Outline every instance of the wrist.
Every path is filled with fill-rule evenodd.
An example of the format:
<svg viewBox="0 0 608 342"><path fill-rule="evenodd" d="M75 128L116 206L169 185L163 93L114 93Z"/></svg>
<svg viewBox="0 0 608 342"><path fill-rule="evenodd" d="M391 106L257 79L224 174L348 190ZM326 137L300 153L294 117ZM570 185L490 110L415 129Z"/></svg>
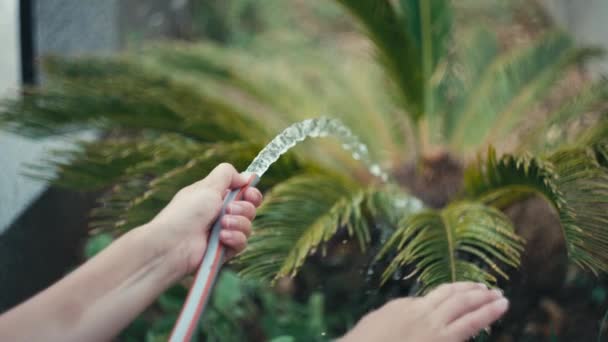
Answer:
<svg viewBox="0 0 608 342"><path fill-rule="evenodd" d="M167 287L183 278L187 273L187 254L184 249L180 249L175 239L167 236L166 232L153 221L137 228L128 233L133 234L134 238L143 249L147 251L148 259L157 261L158 272L162 273L163 278L167 280Z"/></svg>

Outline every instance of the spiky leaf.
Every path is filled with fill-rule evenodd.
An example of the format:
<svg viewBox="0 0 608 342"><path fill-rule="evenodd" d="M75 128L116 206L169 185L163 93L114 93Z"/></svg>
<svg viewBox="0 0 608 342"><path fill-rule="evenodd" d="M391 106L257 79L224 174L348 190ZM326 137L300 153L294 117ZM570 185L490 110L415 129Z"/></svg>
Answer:
<svg viewBox="0 0 608 342"><path fill-rule="evenodd" d="M519 266L519 259L523 246L522 239L514 233L511 223L500 211L480 203L464 202L453 204L442 210L427 210L402 220L397 230L380 253L380 257L396 253L382 276L385 281L402 265L415 265L414 273L422 284L421 293L444 283L462 281L475 281L494 285L496 278L486 267L502 277L507 278L506 274L496 261L515 267Z"/></svg>
<svg viewBox="0 0 608 342"><path fill-rule="evenodd" d="M67 60L51 59L47 64L51 72L49 84L45 89L30 89L24 98L5 102L0 110L0 123L4 123L7 128L34 137L61 134L93 128L115 128L140 130L145 129L157 131L178 133L202 141L232 141L245 137L260 137L264 130L235 109L205 96L186 85L171 79L160 72L120 59L109 60L91 59Z"/></svg>
<svg viewBox="0 0 608 342"><path fill-rule="evenodd" d="M254 233L244 254L239 258L239 262L245 265L242 274L258 278L269 278L293 275L303 263L309 254L317 249L319 245L330 240L339 229L346 229L351 237L356 238L363 251L370 240L370 230L363 210L367 191L357 183L340 176L327 174L293 176L279 184L267 195L255 221L253 229Z"/></svg>
<svg viewBox="0 0 608 342"><path fill-rule="evenodd" d="M568 251L570 258L582 267L595 273L602 272L608 272L608 171L599 162L597 152L593 147L581 147L560 150L549 156L549 160L554 164L558 177L556 184L565 197L567 206L567 210L560 211L560 219L565 236Z"/></svg>
<svg viewBox="0 0 608 342"><path fill-rule="evenodd" d="M597 162L595 154L587 148L576 148L557 152L550 156L547 161L527 156L521 157L506 155L497 160L495 150L490 149L485 163L481 162L467 171L465 178L465 187L470 197L501 207L509 205L522 196L533 194L539 194L549 202L557 211L566 243L568 253L572 260L586 269L596 272L608 270L608 234L606 230L608 201L608 174Z"/></svg>

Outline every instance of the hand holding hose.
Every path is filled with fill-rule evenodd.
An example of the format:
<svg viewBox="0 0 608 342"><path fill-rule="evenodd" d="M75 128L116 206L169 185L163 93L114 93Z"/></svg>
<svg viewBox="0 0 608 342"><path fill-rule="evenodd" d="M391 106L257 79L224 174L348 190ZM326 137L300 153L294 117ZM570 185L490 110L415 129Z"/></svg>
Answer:
<svg viewBox="0 0 608 342"><path fill-rule="evenodd" d="M165 290L198 267L208 246L208 236L223 204L223 197L231 190L242 188L251 179L245 175L241 175L230 164L221 164L202 180L180 190L166 207L150 222L126 233L97 255L56 283L18 306L0 315L0 341L107 341L113 338L132 321ZM220 241L227 249L227 258L240 252L246 247L246 239L251 231L251 222L262 199L261 193L252 187L243 192L242 200L231 202L221 220Z"/></svg>
<svg viewBox="0 0 608 342"><path fill-rule="evenodd" d="M184 276L195 271L198 267L206 250L211 227L220 212L224 198L230 190L242 188L249 182L249 175L238 173L232 165L224 163L216 167L207 177L180 190L166 207L149 223L156 230L155 234L169 242L175 253L183 257L183 268L180 273ZM226 258L230 258L244 250L247 244L247 239L251 233L251 223L255 216L256 208L262 202L262 194L255 188L248 188L244 193L241 200L231 202L226 208L226 213L221 219L222 230L220 234L220 242L227 247Z"/></svg>

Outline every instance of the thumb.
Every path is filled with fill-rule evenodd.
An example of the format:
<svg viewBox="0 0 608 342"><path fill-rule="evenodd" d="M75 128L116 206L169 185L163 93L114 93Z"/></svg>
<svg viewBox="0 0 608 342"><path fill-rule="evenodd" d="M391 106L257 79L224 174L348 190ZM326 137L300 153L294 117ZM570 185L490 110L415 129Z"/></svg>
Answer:
<svg viewBox="0 0 608 342"><path fill-rule="evenodd" d="M225 190L230 189L239 188L247 184L247 177L238 173L236 169L231 164L227 163L222 163L212 170L202 181L206 187L217 191L223 194Z"/></svg>

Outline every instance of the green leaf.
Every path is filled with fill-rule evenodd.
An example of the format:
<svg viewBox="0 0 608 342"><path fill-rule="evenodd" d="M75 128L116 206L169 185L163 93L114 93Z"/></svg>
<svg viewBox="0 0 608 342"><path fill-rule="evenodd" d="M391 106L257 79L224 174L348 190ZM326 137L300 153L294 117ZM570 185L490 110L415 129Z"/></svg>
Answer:
<svg viewBox="0 0 608 342"><path fill-rule="evenodd" d="M172 313L179 314L180 311L183 305L188 293L187 289L183 285L179 284L173 286L160 295L157 302L161 309L166 313Z"/></svg>
<svg viewBox="0 0 608 342"><path fill-rule="evenodd" d="M455 60L451 68L448 68L446 78L436 86L437 98L441 99L438 103L437 110L443 114L445 121L440 131L448 140L452 135L459 121L459 113L464 106L475 98L476 93L471 90L480 83L485 74L488 69L496 59L499 53L499 44L498 40L494 34L490 33L487 29L480 28L470 32L466 32L458 41Z"/></svg>
<svg viewBox="0 0 608 342"><path fill-rule="evenodd" d="M177 140L172 148L167 144L162 144L159 149L152 149L153 153L148 160L131 166L116 185L105 196L100 199L102 205L92 211L93 221L90 226L100 230L130 229L148 222L167 204L180 189L193 183L205 177L214 167L223 162L232 163L238 170L243 170L259 151L260 146L247 143L219 144L212 145L204 144L195 145L186 154L178 152L170 153L173 147L179 149L182 144ZM263 183L271 185L279 179L299 171L300 167L299 163L292 158L286 156L273 165Z"/></svg>
<svg viewBox="0 0 608 342"><path fill-rule="evenodd" d="M91 258L100 252L107 247L113 242L114 238L111 234L100 234L93 236L89 238L86 244L84 253L87 258Z"/></svg>
<svg viewBox="0 0 608 342"><path fill-rule="evenodd" d="M213 295L213 304L217 309L225 312L234 309L234 307L243 297L241 280L235 273L229 272L222 272L216 286Z"/></svg>
<svg viewBox="0 0 608 342"><path fill-rule="evenodd" d="M534 101L545 95L557 79L563 74L567 67L583 59L597 54L597 50L591 49L576 49L568 36L559 32L551 32L538 39L533 45L524 50L517 50L509 55L498 58L493 63L486 71L482 79L470 89L468 99L460 108L456 108L453 121L456 125L449 137L452 145L456 147L475 147L489 135L491 129L502 136L516 123ZM475 125L470 124L475 121Z"/></svg>
<svg viewBox="0 0 608 342"><path fill-rule="evenodd" d="M561 106L551 113L547 119L540 122L524 136L521 142L521 146L528 148L532 147L534 151L541 152L555 148L564 143L566 139L565 134L572 121L577 119L583 114L599 108L608 101L608 80L601 80L584 87L575 97L565 100ZM586 145L598 140L596 136L608 136L608 126L605 122L596 126L591 132L585 131L580 141L574 143ZM606 132L602 134L602 129Z"/></svg>
<svg viewBox="0 0 608 342"><path fill-rule="evenodd" d="M553 205L558 213L568 252L571 259L585 269L595 272L608 271L608 233L605 228L608 221L608 172L601 167L593 150L589 148L570 148L553 153L546 161L527 156L520 157L506 155L497 160L494 149L490 149L485 163L481 162L467 170L465 177L465 189L470 197L499 207L505 207L521 197L535 193L540 195Z"/></svg>
<svg viewBox="0 0 608 342"><path fill-rule="evenodd" d="M254 233L247 249L238 260L244 267L241 274L258 278L268 278L294 275L310 253L314 252L319 245L327 241L341 228L345 228L351 237L356 237L363 251L370 240L369 228L363 212L363 207L366 191L357 183L337 175L323 174L314 175L308 174L293 177L279 184L267 195L255 221L253 229Z"/></svg>
<svg viewBox="0 0 608 342"><path fill-rule="evenodd" d="M407 18L403 13L399 13L394 7L391 1L385 0L337 0L346 8L362 23L370 38L375 44L380 62L384 65L387 76L394 81L399 90L400 95L409 110L408 113L415 122L423 116L423 95L424 77L421 57L414 36L408 31ZM428 24L425 18L425 26ZM424 31L426 37L428 31Z"/></svg>
<svg viewBox="0 0 608 342"><path fill-rule="evenodd" d="M552 154L548 158L555 166L555 170L559 177L556 182L558 187L565 197L567 206L566 210L560 210L560 219L564 232L567 248L570 258L584 269L597 273L608 271L608 170L598 163L593 148L583 147L563 149Z"/></svg>
<svg viewBox="0 0 608 342"><path fill-rule="evenodd" d="M425 115L430 123L430 131L437 130L440 118L436 112L437 100L432 80L438 68L438 64L446 57L451 39L452 27L452 13L449 1L443 0L429 0L425 1L415 0L400 0L402 15L402 25L408 28L407 31L413 39L422 70L422 106L420 114L416 113L413 115ZM410 73L413 66L410 66Z"/></svg>
<svg viewBox="0 0 608 342"><path fill-rule="evenodd" d="M453 204L440 211L426 210L408 217L401 221L397 230L379 253L378 259L391 254L390 264L383 273L383 281L387 280L403 265L414 265L415 269L413 273L422 284L421 292L425 292L443 283L462 281L483 282L492 285L496 283L496 278L492 273L508 278L504 270L497 264L496 260L513 267L518 267L523 244L522 239L516 235L510 222L506 216L496 209L479 203L463 202ZM489 268L492 272L486 270L482 266Z"/></svg>
<svg viewBox="0 0 608 342"><path fill-rule="evenodd" d="M23 98L5 102L0 113L0 119L8 128L21 134L35 137L62 134L93 128L113 128L160 131L177 133L202 141L232 141L245 137L261 137L264 129L230 106L211 99L192 88L168 77L158 70L152 70L123 59L82 59L68 60L54 59L48 63L51 74L49 85L42 89L30 89Z"/></svg>
<svg viewBox="0 0 608 342"><path fill-rule="evenodd" d="M489 146L485 162L480 157L476 164L469 167L465 173L465 189L469 197L501 208L508 206L516 200L534 193L538 193L546 198L559 210L564 209L566 205L564 196L558 188L556 183L557 175L551 163L527 155L521 156L505 155L498 159L495 150Z"/></svg>
<svg viewBox="0 0 608 342"><path fill-rule="evenodd" d="M426 75L425 80L429 81L433 72L442 58L446 55L451 38L453 14L449 1L443 0L432 0L428 1L412 0L400 0L400 9L404 25L408 28L407 31L412 37L417 51L421 54L421 59L423 63L430 63L426 69L429 69L423 73Z"/></svg>

